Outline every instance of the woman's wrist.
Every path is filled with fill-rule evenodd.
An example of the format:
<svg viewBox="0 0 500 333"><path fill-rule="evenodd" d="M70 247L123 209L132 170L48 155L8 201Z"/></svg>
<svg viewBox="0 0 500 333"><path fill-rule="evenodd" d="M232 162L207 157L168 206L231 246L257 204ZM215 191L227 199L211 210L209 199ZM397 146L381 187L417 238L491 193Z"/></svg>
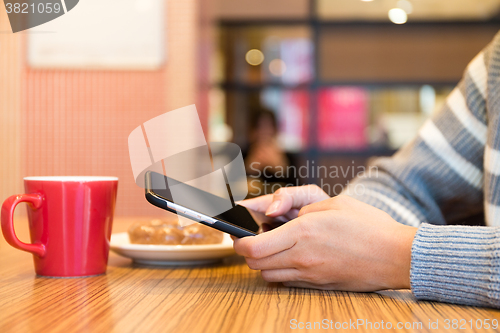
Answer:
<svg viewBox="0 0 500 333"><path fill-rule="evenodd" d="M396 264L395 268L394 278L391 284L391 289L410 289L410 281L411 257L412 244L418 228L402 225L400 231L397 235L397 239L395 240L394 263Z"/></svg>

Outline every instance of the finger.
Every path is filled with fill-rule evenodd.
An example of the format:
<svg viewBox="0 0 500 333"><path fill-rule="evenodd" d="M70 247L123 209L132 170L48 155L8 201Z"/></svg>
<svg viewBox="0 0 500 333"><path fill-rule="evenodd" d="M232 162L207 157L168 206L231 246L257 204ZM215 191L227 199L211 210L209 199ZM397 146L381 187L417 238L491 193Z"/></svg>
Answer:
<svg viewBox="0 0 500 333"><path fill-rule="evenodd" d="M300 210L295 208L292 208L289 212L284 215L284 216L287 220L291 220L297 218Z"/></svg>
<svg viewBox="0 0 500 333"><path fill-rule="evenodd" d="M300 272L296 269L294 268L290 268L288 269L282 269L262 270L261 274L264 280L268 282L276 282L291 281L295 281L299 279Z"/></svg>
<svg viewBox="0 0 500 333"><path fill-rule="evenodd" d="M258 259L246 257L245 259L250 269L257 270L268 270L283 269L296 268L293 262L294 260L292 255L290 249L286 250L270 256Z"/></svg>
<svg viewBox="0 0 500 333"><path fill-rule="evenodd" d="M257 259L267 257L291 248L297 243L297 232L295 232L296 226L292 223L287 223L278 228L254 236L244 237L234 241L234 248L237 254L244 256L244 257Z"/></svg>
<svg viewBox="0 0 500 333"><path fill-rule="evenodd" d="M329 196L317 186L313 185L306 185L308 186L287 187L279 188L273 195L273 201L266 212L266 215L275 217L276 216L284 215L292 209L300 209L306 205L329 198Z"/></svg>
<svg viewBox="0 0 500 333"><path fill-rule="evenodd" d="M267 194L269 195L265 195L250 199L240 201L236 202L238 204L247 208L249 208L258 212L265 213L271 204L273 200L273 195L271 194Z"/></svg>
<svg viewBox="0 0 500 333"><path fill-rule="evenodd" d="M315 212L317 212L335 209L333 203L329 200L324 200L319 202L310 204L303 207L299 210L298 217Z"/></svg>
<svg viewBox="0 0 500 333"><path fill-rule="evenodd" d="M344 195L340 195L329 199L309 204L301 208L299 212L298 216L300 216L314 212L317 212L329 210L339 210L347 206L351 205L353 199Z"/></svg>
<svg viewBox="0 0 500 333"><path fill-rule="evenodd" d="M270 217L265 215L262 211L263 209L257 206L259 203L255 204L255 202L250 201L258 201L253 199L248 200L240 201L241 205L246 207L248 212L259 226L261 226L263 231L268 231L287 222L291 219L284 216L276 217ZM266 196L264 196L254 199L265 198L261 201L266 201ZM252 205L261 211L254 209L246 206L253 206ZM272 199L272 194L267 197Z"/></svg>

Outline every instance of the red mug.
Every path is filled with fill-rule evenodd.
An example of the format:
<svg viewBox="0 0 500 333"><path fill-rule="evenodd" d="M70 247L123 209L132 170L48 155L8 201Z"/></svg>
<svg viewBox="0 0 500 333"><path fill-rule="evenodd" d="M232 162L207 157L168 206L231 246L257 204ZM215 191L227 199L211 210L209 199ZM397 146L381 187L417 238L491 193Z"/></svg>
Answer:
<svg viewBox="0 0 500 333"><path fill-rule="evenodd" d="M118 178L114 177L69 177L24 177L24 182L26 194L14 195L4 201L1 211L1 225L3 234L8 243L16 248L33 254L35 270L38 275L56 277L77 277L98 275L106 272L113 216L117 192ZM13 218L15 207L22 202L28 202L28 214L31 244L21 242L17 237L14 230Z"/></svg>

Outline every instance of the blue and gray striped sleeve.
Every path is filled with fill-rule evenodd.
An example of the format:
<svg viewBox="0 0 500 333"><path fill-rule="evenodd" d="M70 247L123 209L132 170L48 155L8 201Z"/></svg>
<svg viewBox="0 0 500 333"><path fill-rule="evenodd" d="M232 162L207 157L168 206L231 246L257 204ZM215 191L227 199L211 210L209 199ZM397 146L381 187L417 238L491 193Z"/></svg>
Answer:
<svg viewBox="0 0 500 333"><path fill-rule="evenodd" d="M483 162L487 131L485 81L476 77L476 72L486 72L488 47L470 63L459 84L447 98L444 106L423 124L415 138L390 158L380 158L371 165L367 174L363 175L352 182L347 190L347 194L384 210L401 223L417 227L422 222L444 225L452 223L482 212L484 208L483 181Z"/></svg>
<svg viewBox="0 0 500 333"><path fill-rule="evenodd" d="M498 114L494 118L488 108L491 79L491 71L495 70L500 78L500 35L497 34L493 42L471 61L458 85L448 97L442 109L425 122L416 138L391 157L378 159L367 174L355 179L344 193L387 212L398 222L418 228L412 247L411 278L411 290L418 299L432 300L470 305L500 307L500 215L491 218L492 207L500 213L500 186L491 189L491 173L486 167L492 163L488 146L496 147L494 151L500 157L500 142ZM488 227L453 226L454 223L484 211L485 207ZM493 132L498 141L489 139ZM499 59L497 64L493 63L497 53Z"/></svg>
<svg viewBox="0 0 500 333"><path fill-rule="evenodd" d="M428 224L422 224L415 237L412 248L412 262L410 276L412 293L419 299L471 305L477 306L500 307L500 227L438 226Z"/></svg>

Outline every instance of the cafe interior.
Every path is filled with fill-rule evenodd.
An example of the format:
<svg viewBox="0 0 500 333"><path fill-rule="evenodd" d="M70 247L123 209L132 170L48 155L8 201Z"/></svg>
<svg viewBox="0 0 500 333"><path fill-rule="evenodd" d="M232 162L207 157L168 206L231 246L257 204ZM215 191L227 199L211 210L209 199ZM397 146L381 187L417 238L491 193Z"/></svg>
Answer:
<svg viewBox="0 0 500 333"><path fill-rule="evenodd" d="M125 232L134 222L173 217L169 213L150 204L144 197L144 189L137 185L132 171L127 138L135 128L164 113L195 104L206 142L232 142L241 148L245 161L250 197L272 193L281 185L317 184L331 196L339 194L356 175L378 157L391 156L414 137L426 119L445 104L446 98L461 78L468 63L491 41L500 28L500 0L85 0L56 20L13 34L5 9L0 4L0 200L25 191L23 176L113 176L119 179L112 233ZM129 332L156 331L189 332L232 331L279 332L289 330L289 319L316 320L344 313L344 321L351 312L375 320L384 314L396 321L436 320L448 308L456 316L474 317L477 313L464 307L446 308L442 305L422 305L411 299L411 294L360 294L292 289L264 282L257 272L249 270L241 259L233 257L210 266L144 266L111 252L105 276L82 279L44 279L35 275L29 254L14 250L3 239L0 246L4 260L1 270L0 331L106 331ZM261 135L273 135L280 161L271 160L251 149ZM22 241L29 242L26 208L20 205L15 214L15 229ZM267 176L251 166L254 161L263 166L276 164L299 172ZM322 177L318 170L335 166L335 176ZM484 315L500 318L497 311L485 310Z"/></svg>

